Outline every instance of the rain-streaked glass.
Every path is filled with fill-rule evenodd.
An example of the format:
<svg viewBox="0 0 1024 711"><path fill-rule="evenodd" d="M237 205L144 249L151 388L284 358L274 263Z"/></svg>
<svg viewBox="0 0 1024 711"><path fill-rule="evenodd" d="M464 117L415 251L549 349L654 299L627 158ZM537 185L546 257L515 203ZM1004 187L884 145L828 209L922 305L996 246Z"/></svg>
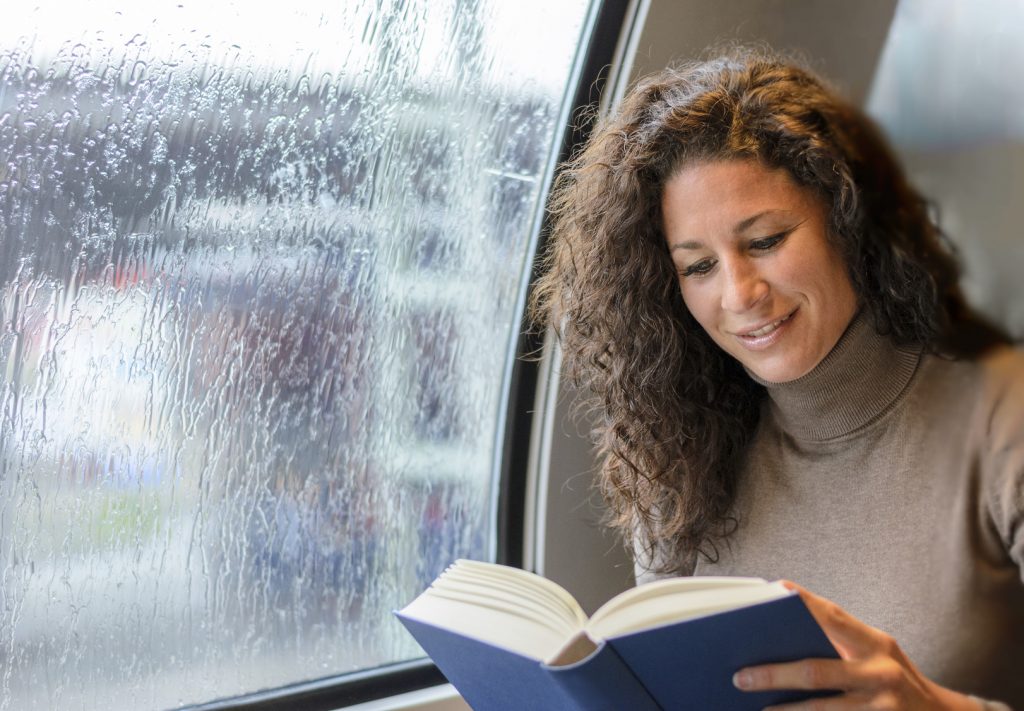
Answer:
<svg viewBox="0 0 1024 711"><path fill-rule="evenodd" d="M68 3L57 0L6 6L0 26L0 673L0 708L166 708L372 667L421 655L392 616L453 558L493 556L495 474L508 369L538 215L576 53L589 11L587 0L430 0L251 4L226 0Z"/></svg>

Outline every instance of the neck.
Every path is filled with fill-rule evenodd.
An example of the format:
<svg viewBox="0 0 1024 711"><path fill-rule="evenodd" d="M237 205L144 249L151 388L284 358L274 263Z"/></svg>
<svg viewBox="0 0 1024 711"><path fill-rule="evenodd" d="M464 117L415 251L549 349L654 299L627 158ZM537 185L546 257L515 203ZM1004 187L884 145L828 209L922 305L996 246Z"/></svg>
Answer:
<svg viewBox="0 0 1024 711"><path fill-rule="evenodd" d="M920 349L901 349L876 331L867 316L862 312L854 318L830 353L809 373L795 380L784 383L767 382L748 372L755 381L766 387L773 413L782 428L797 439L820 441L841 437L868 425L889 410L910 382L920 359Z"/></svg>

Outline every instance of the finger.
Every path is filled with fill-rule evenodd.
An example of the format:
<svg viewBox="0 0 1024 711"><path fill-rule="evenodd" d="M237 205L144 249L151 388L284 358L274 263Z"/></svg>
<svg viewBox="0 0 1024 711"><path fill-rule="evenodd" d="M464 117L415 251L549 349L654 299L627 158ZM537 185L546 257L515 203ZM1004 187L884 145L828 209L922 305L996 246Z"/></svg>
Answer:
<svg viewBox="0 0 1024 711"><path fill-rule="evenodd" d="M813 690L855 690L870 686L870 671L863 662L828 659L806 659L795 662L763 665L744 668L738 671L733 678L734 685L745 691L780 689Z"/></svg>
<svg viewBox="0 0 1024 711"><path fill-rule="evenodd" d="M880 632L874 628L860 621L831 600L821 597L790 581L782 581L786 587L799 593L807 608L844 659L864 658L876 651Z"/></svg>

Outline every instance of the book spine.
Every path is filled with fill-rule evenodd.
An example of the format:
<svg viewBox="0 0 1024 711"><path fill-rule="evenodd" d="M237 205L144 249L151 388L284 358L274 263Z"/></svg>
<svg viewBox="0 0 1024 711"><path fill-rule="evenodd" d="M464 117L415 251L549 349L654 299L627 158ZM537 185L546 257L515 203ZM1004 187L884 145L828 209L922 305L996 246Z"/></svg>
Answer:
<svg viewBox="0 0 1024 711"><path fill-rule="evenodd" d="M625 708L634 711L662 711L661 708L611 646L602 641L594 652L582 660L573 664L562 666L542 665L552 680L579 708L591 711L620 711Z"/></svg>

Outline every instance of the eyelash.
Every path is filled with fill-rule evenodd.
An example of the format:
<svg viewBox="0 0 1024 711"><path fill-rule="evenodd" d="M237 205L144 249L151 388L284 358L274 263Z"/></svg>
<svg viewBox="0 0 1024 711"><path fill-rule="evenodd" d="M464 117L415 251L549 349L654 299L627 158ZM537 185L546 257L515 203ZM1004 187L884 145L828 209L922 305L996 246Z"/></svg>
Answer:
<svg viewBox="0 0 1024 711"><path fill-rule="evenodd" d="M775 248L789 235L792 230L788 230L760 239L754 240L749 244L749 248L753 251L761 253L766 253L771 251ZM708 274L715 265L715 261L709 258L697 262L680 271L681 277L700 277Z"/></svg>
<svg viewBox="0 0 1024 711"><path fill-rule="evenodd" d="M789 231L784 231L771 236L756 240L750 243L750 247L756 251L763 252L769 251L780 244L785 237L789 235Z"/></svg>

